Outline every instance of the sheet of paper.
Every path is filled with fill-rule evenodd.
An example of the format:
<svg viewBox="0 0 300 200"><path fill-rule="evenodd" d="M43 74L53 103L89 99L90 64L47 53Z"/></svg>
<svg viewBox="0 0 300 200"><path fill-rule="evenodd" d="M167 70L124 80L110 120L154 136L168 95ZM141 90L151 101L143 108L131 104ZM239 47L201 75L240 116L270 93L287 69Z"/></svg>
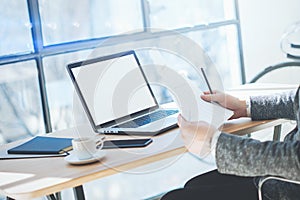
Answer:
<svg viewBox="0 0 300 200"><path fill-rule="evenodd" d="M224 108L216 103L212 102L213 103L202 100L200 96L203 92L198 89L196 85L191 84L187 85L186 84L181 86L176 87L174 92L176 93L177 97L175 97L177 104L178 105L182 115L186 120L191 121L204 121L218 128L228 119L233 115L232 111Z"/></svg>
<svg viewBox="0 0 300 200"><path fill-rule="evenodd" d="M233 112L220 106L215 103L210 103L206 102L199 98L198 102L195 106L191 105L191 106L182 110L182 115L186 120L191 121L204 121L212 125L217 128L219 127L228 119L233 115Z"/></svg>

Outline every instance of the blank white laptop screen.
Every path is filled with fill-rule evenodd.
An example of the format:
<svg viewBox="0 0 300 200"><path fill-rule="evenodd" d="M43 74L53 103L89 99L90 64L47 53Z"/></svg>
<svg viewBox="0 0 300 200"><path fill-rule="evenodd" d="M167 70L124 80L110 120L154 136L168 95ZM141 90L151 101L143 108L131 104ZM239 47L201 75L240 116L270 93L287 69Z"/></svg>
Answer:
<svg viewBox="0 0 300 200"><path fill-rule="evenodd" d="M157 105L157 104L152 94L141 70L133 54L129 54L124 56L85 65L79 67L71 68L77 83L95 124L96 126L131 114Z"/></svg>

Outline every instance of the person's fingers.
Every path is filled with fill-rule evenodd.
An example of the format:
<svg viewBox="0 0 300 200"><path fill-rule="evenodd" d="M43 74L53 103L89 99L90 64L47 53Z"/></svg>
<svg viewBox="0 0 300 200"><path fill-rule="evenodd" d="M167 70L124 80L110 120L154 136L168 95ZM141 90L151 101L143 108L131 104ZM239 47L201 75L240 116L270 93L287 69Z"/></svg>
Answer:
<svg viewBox="0 0 300 200"><path fill-rule="evenodd" d="M203 94L207 95L211 94L210 91L204 91Z"/></svg>
<svg viewBox="0 0 300 200"><path fill-rule="evenodd" d="M206 94L208 95L202 95L200 96L202 100L203 99L204 101L211 102L212 100L212 95L210 94Z"/></svg>
<svg viewBox="0 0 300 200"><path fill-rule="evenodd" d="M209 102L213 101L217 102L221 103L219 102L224 102L226 97L224 94L225 93L215 93L211 94L204 94L200 96L204 101L209 101Z"/></svg>
<svg viewBox="0 0 300 200"><path fill-rule="evenodd" d="M221 92L217 90L213 90L212 93L210 91L206 91L202 92L205 94L216 94Z"/></svg>

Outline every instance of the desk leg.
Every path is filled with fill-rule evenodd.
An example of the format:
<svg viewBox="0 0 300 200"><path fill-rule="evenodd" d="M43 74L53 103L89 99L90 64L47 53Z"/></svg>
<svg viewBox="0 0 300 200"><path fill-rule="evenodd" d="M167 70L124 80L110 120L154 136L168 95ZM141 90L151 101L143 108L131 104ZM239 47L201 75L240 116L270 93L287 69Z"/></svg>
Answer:
<svg viewBox="0 0 300 200"><path fill-rule="evenodd" d="M281 124L274 127L273 140L274 141L279 141L280 140L281 132L282 125Z"/></svg>
<svg viewBox="0 0 300 200"><path fill-rule="evenodd" d="M47 195L46 198L49 200L58 200L54 194L49 194L51 195Z"/></svg>
<svg viewBox="0 0 300 200"><path fill-rule="evenodd" d="M57 200L62 200L62 197L61 192L58 192L54 195L56 195Z"/></svg>
<svg viewBox="0 0 300 200"><path fill-rule="evenodd" d="M73 188L75 200L85 200L84 192L82 184L81 186L76 186L78 187Z"/></svg>

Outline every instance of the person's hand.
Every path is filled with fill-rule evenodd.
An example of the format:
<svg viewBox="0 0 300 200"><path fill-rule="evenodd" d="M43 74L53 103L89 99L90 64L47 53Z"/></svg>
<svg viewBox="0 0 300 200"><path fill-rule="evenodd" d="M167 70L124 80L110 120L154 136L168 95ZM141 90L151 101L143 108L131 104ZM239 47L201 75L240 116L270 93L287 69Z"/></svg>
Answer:
<svg viewBox="0 0 300 200"><path fill-rule="evenodd" d="M203 121L193 122L186 121L180 114L178 117L178 125L180 129L181 133L181 136L188 151L198 156L203 157L210 153L211 147L211 141L214 135L217 131L217 129L211 125Z"/></svg>
<svg viewBox="0 0 300 200"><path fill-rule="evenodd" d="M246 103L246 101L245 100L241 100L235 97L228 94L223 93L218 91L213 91L213 95L209 92L204 92L204 94L200 96L204 101L211 102L211 101L216 102L222 106L228 109L233 111L234 113L232 117L229 119L234 119L247 116Z"/></svg>

